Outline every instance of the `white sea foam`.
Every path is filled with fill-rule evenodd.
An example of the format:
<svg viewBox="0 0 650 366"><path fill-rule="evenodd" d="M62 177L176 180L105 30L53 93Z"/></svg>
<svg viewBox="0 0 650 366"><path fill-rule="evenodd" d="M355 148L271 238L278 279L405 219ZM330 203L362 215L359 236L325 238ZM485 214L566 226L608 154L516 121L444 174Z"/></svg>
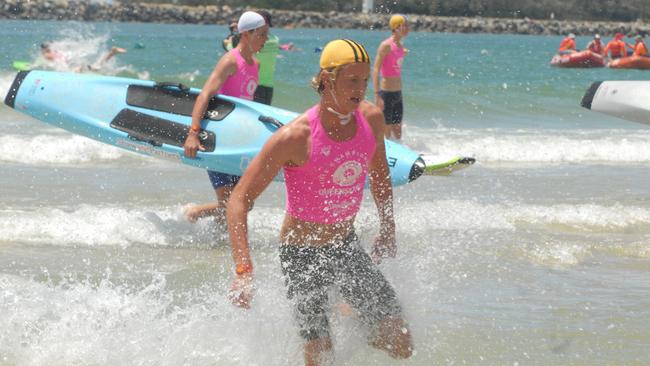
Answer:
<svg viewBox="0 0 650 366"><path fill-rule="evenodd" d="M94 246L101 245L127 245L133 243L142 243L152 245L167 245L166 239L163 234L157 230L155 225L145 218L142 211L119 208L100 208L87 205L83 205L78 208L70 211L56 208L44 208L34 212L5 210L0 212L0 235L4 240L18 242L44 243L67 246L80 245Z"/></svg>
<svg viewBox="0 0 650 366"><path fill-rule="evenodd" d="M178 206L167 208L129 208L83 205L68 209L56 208L42 208L36 211L10 209L0 210L0 239L9 242L23 242L59 246L128 246L134 244L153 246L174 246L209 247L215 244L215 239L222 243L226 235L225 228L216 228L210 218L201 219L195 224L189 223L183 216L183 207ZM258 210L251 215L251 225L256 231L254 237L266 242L275 241L282 218L281 209Z"/></svg>
<svg viewBox="0 0 650 366"><path fill-rule="evenodd" d="M413 127L411 133L407 133L405 142L420 152L435 154L462 154L476 157L479 163L505 162L524 163L596 163L609 164L632 163L650 163L650 145L647 144L650 134L647 130L488 130L468 130L442 129L428 130Z"/></svg>
<svg viewBox="0 0 650 366"><path fill-rule="evenodd" d="M561 225L586 230L592 230L597 231L610 229L611 230L617 230L640 224L646 224L650 223L650 212L647 208L639 207L618 205L606 206L591 204L569 205L511 207L507 215L511 221L523 221L531 224L550 225Z"/></svg>
<svg viewBox="0 0 650 366"><path fill-rule="evenodd" d="M623 164L641 164L650 163L650 147L647 143L650 133L642 132L635 133L611 131L607 137L604 133L584 134L578 131L568 132L544 133L499 131L451 130L439 131L435 130L415 134L405 140L406 144L421 153L439 155L452 155L459 154L476 157L479 164L500 163L526 163L547 164L570 163ZM112 147L80 136L50 135L42 134L31 136L8 134L0 137L0 161L30 165L86 163L100 161L113 161L127 157L136 157L136 154Z"/></svg>
<svg viewBox="0 0 650 366"><path fill-rule="evenodd" d="M26 165L40 165L59 164L64 165L114 161L126 157L135 157L139 155L106 144L100 143L84 137L75 135L51 135L41 134L36 136L14 135L8 135L0 136L0 162L15 163Z"/></svg>
<svg viewBox="0 0 650 366"><path fill-rule="evenodd" d="M0 211L0 237L9 242L28 242L61 246L80 245L91 246L108 245L127 246L134 243L155 246L196 245L211 245L214 240L214 228L210 219L202 219L196 224L190 224L182 216L182 207L161 208L128 208L82 205L74 209L44 208L34 211L7 209ZM589 204L541 206L537 205L485 204L471 201L451 200L441 200L410 205L406 207L396 206L397 227L407 235L427 236L434 232L449 230L503 230L510 232L523 228L527 229L552 230L560 232L609 233L634 232L646 233L642 228L650 224L650 211L641 207L616 205L606 206ZM257 207L251 214L251 225L256 238L263 238L267 242L273 242L277 236L282 217L282 208ZM376 226L374 209L363 209L358 218L357 223L360 228Z"/></svg>
<svg viewBox="0 0 650 366"><path fill-rule="evenodd" d="M612 205L578 204L574 205L562 204L546 206L509 203L505 204L485 204L468 200L439 200L409 205L404 207L396 206L396 214L397 226L406 230L411 235L421 234L425 235L432 230L501 230L514 231L521 227L532 228L589 232L607 232L614 233L640 230L644 233L643 227L650 223L650 210L644 207L628 206L618 204ZM373 220L374 211L365 209L360 216L361 220Z"/></svg>
<svg viewBox="0 0 650 366"><path fill-rule="evenodd" d="M9 90L16 75L17 74L13 72L5 73L7 72L4 72L0 73L0 97L3 100Z"/></svg>
<svg viewBox="0 0 650 366"><path fill-rule="evenodd" d="M535 263L556 268L560 268L569 266L573 266L578 264L592 253L593 249L591 246L583 242L578 242L556 241L548 240L550 241L536 243L526 248L526 256Z"/></svg>
<svg viewBox="0 0 650 366"><path fill-rule="evenodd" d="M172 365L256 364L283 365L288 358L299 359L300 342L291 320L291 312L283 295L281 280L266 278L259 286L261 294L253 309L244 312L228 303L225 293L229 276L211 278L207 284L174 289L162 275L155 275L143 284L119 285L112 282L110 273L106 273L97 285L80 279L64 284L44 283L5 274L0 275L0 347L1 363L28 365L52 364L52 359L61 364L151 364ZM259 352L248 352L253 349Z"/></svg>

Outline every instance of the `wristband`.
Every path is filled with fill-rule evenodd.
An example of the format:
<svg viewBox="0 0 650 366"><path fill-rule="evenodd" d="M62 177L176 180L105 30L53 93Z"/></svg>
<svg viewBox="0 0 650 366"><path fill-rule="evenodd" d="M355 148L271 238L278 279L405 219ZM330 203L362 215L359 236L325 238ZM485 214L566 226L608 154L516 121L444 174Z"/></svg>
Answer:
<svg viewBox="0 0 650 366"><path fill-rule="evenodd" d="M200 130L201 129L200 126L196 127L193 125L191 126L190 127L190 132L193 132L198 133Z"/></svg>
<svg viewBox="0 0 650 366"><path fill-rule="evenodd" d="M236 271L235 271L238 276L251 273L253 269L253 267L251 263L247 263L243 264L238 264L236 267Z"/></svg>

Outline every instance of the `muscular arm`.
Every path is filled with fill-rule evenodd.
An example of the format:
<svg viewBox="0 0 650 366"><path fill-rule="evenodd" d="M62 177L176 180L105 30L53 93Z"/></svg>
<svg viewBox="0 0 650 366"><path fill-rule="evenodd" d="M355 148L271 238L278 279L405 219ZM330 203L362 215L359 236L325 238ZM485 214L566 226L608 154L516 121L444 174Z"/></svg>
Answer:
<svg viewBox="0 0 650 366"><path fill-rule="evenodd" d="M228 77L234 74L237 70L236 60L231 55L226 55L218 62L196 99L192 112L192 120L191 129L196 131L200 128L200 124L206 111L209 101L212 97L221 87ZM184 152L187 157L195 158L197 150L202 149L199 142L198 136L194 135L191 132L186 139L184 146Z"/></svg>
<svg viewBox="0 0 650 366"><path fill-rule="evenodd" d="M226 212L232 250L232 255L236 266L248 266L252 265L250 254L247 231L247 219L249 210L254 201L266 188L284 165L291 163L299 165L303 163L307 156L307 140L310 132L305 130L300 121L307 118L302 114L294 121L282 128L269 139L260 152L253 160L236 186L230 197Z"/></svg>
<svg viewBox="0 0 650 366"><path fill-rule="evenodd" d="M379 81L379 75L381 67L383 63L384 59L390 50L390 45L385 42L382 42L379 47L377 53L374 64L372 76L373 88L375 95L379 92L380 88Z"/></svg>
<svg viewBox="0 0 650 366"><path fill-rule="evenodd" d="M392 186L390 178L390 171L387 164L385 143L383 131L384 125L384 117L382 111L376 106L367 102L364 105L364 114L373 130L376 141L376 149L369 168L369 175L370 189L377 208L380 221L380 234L375 248L376 256L382 256L387 255L394 256L396 251L395 242L395 226L393 212L393 195Z"/></svg>

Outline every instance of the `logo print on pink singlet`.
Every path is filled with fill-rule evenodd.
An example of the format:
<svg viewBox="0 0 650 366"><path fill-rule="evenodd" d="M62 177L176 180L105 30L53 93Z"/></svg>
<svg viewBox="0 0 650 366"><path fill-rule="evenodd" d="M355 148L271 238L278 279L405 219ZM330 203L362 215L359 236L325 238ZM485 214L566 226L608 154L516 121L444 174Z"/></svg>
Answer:
<svg viewBox="0 0 650 366"><path fill-rule="evenodd" d="M255 80L251 79L246 86L246 92L248 96L250 96L254 95L256 89L258 84Z"/></svg>
<svg viewBox="0 0 650 366"><path fill-rule="evenodd" d="M356 161L352 160L344 163L339 166L336 170L333 175L333 181L340 186L349 186L355 183L362 172L362 167L360 163Z"/></svg>

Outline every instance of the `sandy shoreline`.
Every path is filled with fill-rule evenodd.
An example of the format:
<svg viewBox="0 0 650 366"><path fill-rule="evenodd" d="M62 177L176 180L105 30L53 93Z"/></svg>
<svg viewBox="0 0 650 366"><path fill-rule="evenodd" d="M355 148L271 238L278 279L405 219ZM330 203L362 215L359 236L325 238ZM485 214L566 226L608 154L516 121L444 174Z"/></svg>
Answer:
<svg viewBox="0 0 650 366"><path fill-rule="evenodd" d="M196 6L196 7L141 3L119 4L92 3L62 0L6 0L0 6L0 19L43 20L105 21L110 22L142 22L208 24L228 24L229 20L236 19L245 9L225 6ZM547 35L560 35L572 32L578 35L589 35L596 33L606 36L619 32L630 36L638 34L646 35L650 34L650 24L638 21L633 23L617 22L538 20L532 19L464 17L445 17L422 15L410 15L412 30L419 31L459 33L481 33ZM296 28L386 29L388 15L381 14L343 13L331 12L327 13L296 11L271 10L275 27Z"/></svg>

